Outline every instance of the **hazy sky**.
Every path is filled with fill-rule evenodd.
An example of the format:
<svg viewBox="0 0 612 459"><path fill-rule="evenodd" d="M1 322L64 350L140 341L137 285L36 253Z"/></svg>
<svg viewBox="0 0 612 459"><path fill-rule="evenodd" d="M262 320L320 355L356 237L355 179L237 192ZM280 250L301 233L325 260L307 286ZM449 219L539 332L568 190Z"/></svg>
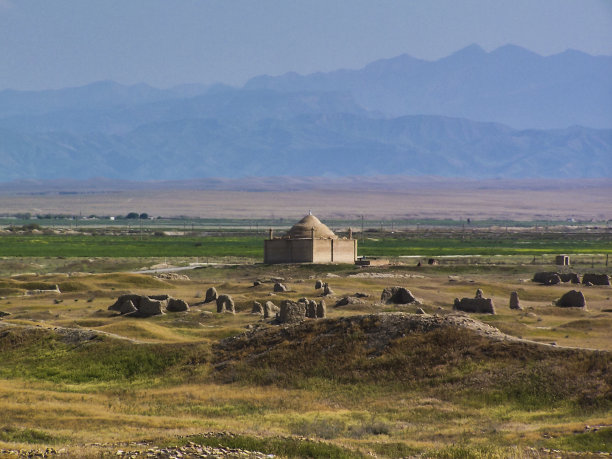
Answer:
<svg viewBox="0 0 612 459"><path fill-rule="evenodd" d="M374 60L404 53L433 61L474 42L489 51L508 43L519 45L543 55L550 55L572 48L592 54L612 54L612 0L342 0L0 0L0 89L37 89L75 86L108 79L128 84L144 82L161 88L183 83L225 83L238 86L254 75L284 73L288 71L306 73L344 68L358 68Z"/></svg>

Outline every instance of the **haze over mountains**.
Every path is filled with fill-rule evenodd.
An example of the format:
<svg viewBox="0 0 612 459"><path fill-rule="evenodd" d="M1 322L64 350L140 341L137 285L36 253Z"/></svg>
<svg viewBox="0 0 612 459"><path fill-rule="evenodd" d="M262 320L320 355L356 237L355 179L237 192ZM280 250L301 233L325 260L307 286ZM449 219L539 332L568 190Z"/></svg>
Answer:
<svg viewBox="0 0 612 459"><path fill-rule="evenodd" d="M127 86L102 81L84 87L50 91L28 92L4 90L0 96L0 180L108 177L133 180L177 180L203 177L384 175L389 174L519 178L612 177L612 56L592 56L572 50L546 58L515 46L506 46L489 53L473 45L438 61L429 62L405 56L378 61L358 70L345 70L301 76L294 74L255 77L242 87L187 85L164 90L143 85Z"/></svg>

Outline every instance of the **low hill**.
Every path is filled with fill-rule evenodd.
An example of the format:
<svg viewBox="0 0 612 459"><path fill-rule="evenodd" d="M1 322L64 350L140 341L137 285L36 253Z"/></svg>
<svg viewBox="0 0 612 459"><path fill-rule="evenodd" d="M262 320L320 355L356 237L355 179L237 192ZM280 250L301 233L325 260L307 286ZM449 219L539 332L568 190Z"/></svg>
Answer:
<svg viewBox="0 0 612 459"><path fill-rule="evenodd" d="M320 378L333 380L340 384L373 384L397 389L421 387L439 397L449 393L455 396L505 400L533 406L565 400L588 406L612 405L612 354L556 347L517 339L501 333L495 328L472 319L460 316L435 316L400 313L384 313L304 322L295 326L257 329L243 335L226 339L214 347L216 367L223 381L237 381L284 386L302 386L306 380Z"/></svg>

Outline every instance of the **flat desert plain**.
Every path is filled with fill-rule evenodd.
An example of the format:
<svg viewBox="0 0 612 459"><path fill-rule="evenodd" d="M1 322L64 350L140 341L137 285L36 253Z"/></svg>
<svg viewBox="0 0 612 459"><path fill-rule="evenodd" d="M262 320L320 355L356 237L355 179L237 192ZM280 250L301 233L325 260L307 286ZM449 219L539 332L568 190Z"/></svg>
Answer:
<svg viewBox="0 0 612 459"><path fill-rule="evenodd" d="M369 179L337 182L333 180L311 182L279 181L256 182L235 180L228 184L207 186L206 182L195 184L140 184L132 189L112 190L109 183L101 188L90 182L54 188L27 187L22 185L0 187L0 215L27 212L32 214L123 215L129 212L146 212L150 215L167 217L182 216L208 218L241 218L246 219L269 218L299 219L310 209L320 217L354 219L364 216L368 219L412 219L425 218L533 220L564 220L569 218L602 221L612 218L612 181L603 179L571 182L543 180L507 181L477 181L405 179L396 178L385 181Z"/></svg>

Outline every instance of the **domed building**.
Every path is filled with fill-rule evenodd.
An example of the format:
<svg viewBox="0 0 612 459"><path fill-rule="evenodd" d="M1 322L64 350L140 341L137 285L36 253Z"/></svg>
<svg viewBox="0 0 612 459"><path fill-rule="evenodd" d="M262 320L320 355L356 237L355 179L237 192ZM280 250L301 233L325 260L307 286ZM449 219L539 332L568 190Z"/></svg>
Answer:
<svg viewBox="0 0 612 459"><path fill-rule="evenodd" d="M316 217L310 213L296 223L283 237L275 237L270 229L270 238L264 241L264 263L268 264L283 263L354 263L357 256L357 240L353 239L349 229L349 238L340 238Z"/></svg>

